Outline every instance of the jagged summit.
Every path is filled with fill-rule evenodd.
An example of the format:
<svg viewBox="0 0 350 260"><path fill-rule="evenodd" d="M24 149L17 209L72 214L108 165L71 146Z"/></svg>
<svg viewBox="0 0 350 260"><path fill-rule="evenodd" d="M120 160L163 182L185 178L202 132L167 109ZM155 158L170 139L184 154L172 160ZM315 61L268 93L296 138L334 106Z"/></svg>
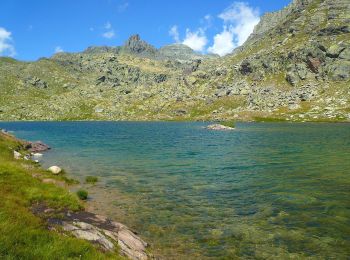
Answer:
<svg viewBox="0 0 350 260"><path fill-rule="evenodd" d="M97 55L101 54L101 55L109 53L118 55L121 54L133 55L145 58L156 60L168 60L177 61L182 63L185 62L185 63L190 62L194 60L199 60L210 59L219 57L220 56L209 54L201 54L196 52L185 44L176 43L164 46L158 49L141 38L139 34L134 34L128 38L122 46L91 46L86 49L80 53L69 53L65 52L57 53L52 56L53 59L64 59L72 55L78 54Z"/></svg>
<svg viewBox="0 0 350 260"><path fill-rule="evenodd" d="M128 40L125 43L122 50L136 54L142 54L148 56L155 56L157 53L157 49L153 46L140 38L139 34L135 34L135 35L130 36Z"/></svg>

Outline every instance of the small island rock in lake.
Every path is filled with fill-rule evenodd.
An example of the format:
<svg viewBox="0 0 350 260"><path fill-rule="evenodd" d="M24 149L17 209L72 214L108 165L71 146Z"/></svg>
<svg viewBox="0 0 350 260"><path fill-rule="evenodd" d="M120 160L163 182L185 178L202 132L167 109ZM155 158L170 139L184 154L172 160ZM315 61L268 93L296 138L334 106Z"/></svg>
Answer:
<svg viewBox="0 0 350 260"><path fill-rule="evenodd" d="M236 128L232 127L226 126L219 124L213 124L208 126L205 128L209 130L226 131L229 130L233 130Z"/></svg>

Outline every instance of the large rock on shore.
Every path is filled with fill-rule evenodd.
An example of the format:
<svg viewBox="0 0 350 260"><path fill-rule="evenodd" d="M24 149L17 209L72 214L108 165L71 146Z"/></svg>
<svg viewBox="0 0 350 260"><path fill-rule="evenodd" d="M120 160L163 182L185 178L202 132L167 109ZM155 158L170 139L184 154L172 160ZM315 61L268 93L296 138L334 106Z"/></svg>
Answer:
<svg viewBox="0 0 350 260"><path fill-rule="evenodd" d="M19 152L15 151L14 152L14 159L18 160L23 158L22 157L22 156Z"/></svg>
<svg viewBox="0 0 350 260"><path fill-rule="evenodd" d="M51 173L56 175L61 173L62 171L62 169L60 167L56 166L50 166L52 167L48 168L48 171L52 172Z"/></svg>
<svg viewBox="0 0 350 260"><path fill-rule="evenodd" d="M89 223L80 221L72 221L74 222L67 221L61 222L64 230L72 233L75 237L95 243L101 246L104 250L109 251L115 250L115 243L119 246L122 254L133 260L145 260L149 258L146 252L147 243L145 242L125 226L119 223L110 221L103 217L91 214L86 212L85 215L90 215ZM81 218L86 221L87 219Z"/></svg>
<svg viewBox="0 0 350 260"><path fill-rule="evenodd" d="M37 153L46 151L52 148L49 147L49 146L40 141L36 141L38 142L28 142L28 143L25 148L32 153Z"/></svg>
<svg viewBox="0 0 350 260"><path fill-rule="evenodd" d="M140 260L155 259L147 253L148 244L144 241L134 232L124 225L118 222L115 222L103 216L97 215L93 213L84 211L73 212L65 210L59 212L60 218L56 218L51 214L56 210L48 208L43 204L37 204L32 209L33 213L44 218L48 221L49 228L54 228L58 225L62 227L66 231L78 238L86 240L100 246L105 251L112 251L116 250L116 245L119 245L119 252L123 255L133 260Z"/></svg>

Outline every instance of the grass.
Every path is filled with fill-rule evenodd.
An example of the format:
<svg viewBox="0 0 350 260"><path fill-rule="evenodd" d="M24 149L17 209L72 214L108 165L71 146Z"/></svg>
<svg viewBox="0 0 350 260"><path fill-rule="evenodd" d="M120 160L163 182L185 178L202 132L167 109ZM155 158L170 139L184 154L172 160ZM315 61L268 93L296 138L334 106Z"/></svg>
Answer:
<svg viewBox="0 0 350 260"><path fill-rule="evenodd" d="M219 123L222 125L228 127L235 128L235 122L233 121L224 121Z"/></svg>
<svg viewBox="0 0 350 260"><path fill-rule="evenodd" d="M74 211L82 209L82 206L77 198L66 190L55 185L42 183L39 179L33 177L34 174L52 178L60 178L62 177L50 175L38 166L31 162L13 159L13 149L17 148L21 146L20 142L0 133L0 232L0 259L124 259L116 253L104 253L88 242L55 232L47 230L45 221L34 215L30 209L33 204L38 203L44 203L51 208L58 209L62 208L69 209Z"/></svg>
<svg viewBox="0 0 350 260"><path fill-rule="evenodd" d="M85 178L85 182L89 184L94 184L98 182L98 177L92 176L88 176Z"/></svg>
<svg viewBox="0 0 350 260"><path fill-rule="evenodd" d="M257 122L285 122L286 120L284 118L270 117L254 117L254 121Z"/></svg>
<svg viewBox="0 0 350 260"><path fill-rule="evenodd" d="M76 192L78 193L76 193L79 198L79 199L83 200L87 200L88 198L88 192L85 190L81 189Z"/></svg>

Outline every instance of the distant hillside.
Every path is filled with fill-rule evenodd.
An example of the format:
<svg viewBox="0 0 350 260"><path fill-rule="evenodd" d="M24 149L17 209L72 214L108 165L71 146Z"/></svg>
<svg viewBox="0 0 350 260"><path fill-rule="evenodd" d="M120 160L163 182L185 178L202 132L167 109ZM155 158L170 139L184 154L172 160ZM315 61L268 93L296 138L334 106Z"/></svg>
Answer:
<svg viewBox="0 0 350 260"><path fill-rule="evenodd" d="M175 44L158 49L144 41L137 35L131 36L122 47L90 47L81 53L59 53L50 58L28 63L0 57L0 120L207 120L211 119L318 121L350 121L350 2L346 0L294 0L289 6L278 12L265 14L245 44L237 49L231 54L221 58L217 56L198 54L185 45Z"/></svg>

